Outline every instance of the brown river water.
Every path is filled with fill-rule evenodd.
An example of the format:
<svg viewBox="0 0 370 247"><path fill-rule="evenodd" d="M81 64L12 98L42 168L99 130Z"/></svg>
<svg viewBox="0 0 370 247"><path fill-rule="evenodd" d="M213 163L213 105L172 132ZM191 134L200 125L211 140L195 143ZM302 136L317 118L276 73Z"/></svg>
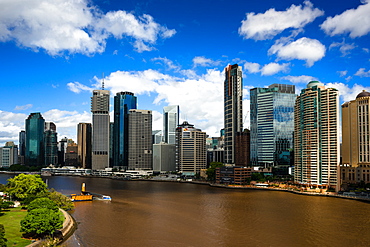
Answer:
<svg viewBox="0 0 370 247"><path fill-rule="evenodd" d="M75 202L75 209L71 213L78 223L78 230L62 245L67 247L84 246L268 246L370 246L370 204L358 201L336 198L308 196L276 191L260 190L227 189L187 183L138 181L123 181L100 178L88 178L57 176L53 177L45 177L50 188L54 188L63 194L80 193L81 183L85 182L88 191L112 196L112 201ZM0 183L4 183L7 175L0 175Z"/></svg>

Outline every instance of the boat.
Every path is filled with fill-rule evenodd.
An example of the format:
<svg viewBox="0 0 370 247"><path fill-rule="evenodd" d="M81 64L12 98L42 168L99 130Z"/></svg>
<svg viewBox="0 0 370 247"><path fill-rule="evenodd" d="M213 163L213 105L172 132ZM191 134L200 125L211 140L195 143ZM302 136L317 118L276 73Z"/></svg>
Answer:
<svg viewBox="0 0 370 247"><path fill-rule="evenodd" d="M88 192L86 192L86 187L85 183L82 183L81 194L79 195L75 194L71 194L71 199L73 202L84 201L92 201L93 199L93 195Z"/></svg>

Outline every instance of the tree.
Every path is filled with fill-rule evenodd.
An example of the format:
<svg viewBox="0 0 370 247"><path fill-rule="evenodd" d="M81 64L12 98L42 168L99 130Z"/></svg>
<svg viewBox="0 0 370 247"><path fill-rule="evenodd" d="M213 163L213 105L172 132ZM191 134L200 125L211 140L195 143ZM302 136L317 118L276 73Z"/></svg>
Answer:
<svg viewBox="0 0 370 247"><path fill-rule="evenodd" d="M46 195L47 191L47 185L43 181L39 175L32 175L20 174L12 178L8 179L8 185L7 183L8 191L9 195L15 200L19 200L26 204L27 204L36 198L41 197Z"/></svg>
<svg viewBox="0 0 370 247"><path fill-rule="evenodd" d="M48 196L50 200L52 200L59 208L69 211L67 210L72 210L74 207L74 205L70 198L58 192L53 189L52 188Z"/></svg>
<svg viewBox="0 0 370 247"><path fill-rule="evenodd" d="M62 228L63 224L63 220L59 212L54 211L47 208L36 208L30 211L29 211L25 218L21 222L21 232L33 236L41 236L50 235L54 233L58 229Z"/></svg>
<svg viewBox="0 0 370 247"><path fill-rule="evenodd" d="M6 247L7 245L7 239L5 237L5 229L3 225L1 223L0 226L0 247Z"/></svg>
<svg viewBox="0 0 370 247"><path fill-rule="evenodd" d="M215 181L216 179L216 168L225 166L222 164L224 163L218 162L210 162L210 166L207 170L206 172L207 176L207 180L211 181Z"/></svg>
<svg viewBox="0 0 370 247"><path fill-rule="evenodd" d="M38 198L34 200L27 206L28 211L31 211L38 208L45 208L55 212L57 212L59 211L58 207L55 202L54 202L48 198Z"/></svg>

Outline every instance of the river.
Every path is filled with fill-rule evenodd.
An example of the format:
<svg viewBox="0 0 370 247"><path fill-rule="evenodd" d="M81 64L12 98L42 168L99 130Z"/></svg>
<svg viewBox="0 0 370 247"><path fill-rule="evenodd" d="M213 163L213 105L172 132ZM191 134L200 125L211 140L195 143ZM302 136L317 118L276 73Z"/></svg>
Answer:
<svg viewBox="0 0 370 247"><path fill-rule="evenodd" d="M225 189L187 183L139 181L123 181L100 178L91 178L56 176L44 178L50 187L64 194L79 193L81 187L81 183L85 182L88 191L112 196L112 201L75 202L75 209L71 213L78 223L78 228L72 236L62 245L71 247L80 246L263 246L370 246L370 204L358 201L336 198L299 195L280 191L257 190ZM0 183L4 183L9 175L0 175Z"/></svg>

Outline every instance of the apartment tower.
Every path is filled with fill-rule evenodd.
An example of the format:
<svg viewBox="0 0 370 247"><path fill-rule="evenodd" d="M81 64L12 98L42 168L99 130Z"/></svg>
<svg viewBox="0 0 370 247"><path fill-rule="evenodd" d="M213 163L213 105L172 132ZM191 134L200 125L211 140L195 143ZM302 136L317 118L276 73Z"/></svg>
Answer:
<svg viewBox="0 0 370 247"><path fill-rule="evenodd" d="M298 183L310 186L312 185L336 188L338 179L337 176L340 156L339 147L339 95L337 89L327 88L321 83L317 81L311 81L296 99L294 117L294 125L295 131L294 142L295 162L294 180Z"/></svg>
<svg viewBox="0 0 370 247"><path fill-rule="evenodd" d="M77 145L78 163L82 168L87 169L91 169L92 149L92 144L91 140L92 136L92 127L91 123L79 123L77 127Z"/></svg>
<svg viewBox="0 0 370 247"><path fill-rule="evenodd" d="M243 115L242 104L243 94L242 71L242 67L236 64L234 65L230 65L225 68L224 95L224 128L225 134L224 155L225 163L230 164L235 164L235 157L237 152L235 143L236 139L237 133L243 131Z"/></svg>
<svg viewBox="0 0 370 247"><path fill-rule="evenodd" d="M94 170L103 169L109 166L109 129L110 125L109 108L109 104L110 90L94 90L91 99L92 123L92 169Z"/></svg>

